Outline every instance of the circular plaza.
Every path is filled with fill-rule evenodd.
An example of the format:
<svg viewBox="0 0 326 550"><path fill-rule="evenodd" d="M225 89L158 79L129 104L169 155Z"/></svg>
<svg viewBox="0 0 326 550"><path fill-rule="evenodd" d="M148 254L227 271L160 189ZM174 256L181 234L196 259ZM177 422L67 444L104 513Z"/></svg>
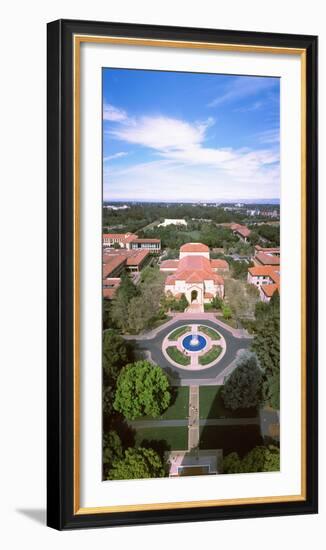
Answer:
<svg viewBox="0 0 326 550"><path fill-rule="evenodd" d="M203 323L189 323L173 329L165 336L162 342L162 353L169 362L176 367L190 371L196 371L209 368L216 364L222 359L226 352L226 340L218 330Z"/></svg>

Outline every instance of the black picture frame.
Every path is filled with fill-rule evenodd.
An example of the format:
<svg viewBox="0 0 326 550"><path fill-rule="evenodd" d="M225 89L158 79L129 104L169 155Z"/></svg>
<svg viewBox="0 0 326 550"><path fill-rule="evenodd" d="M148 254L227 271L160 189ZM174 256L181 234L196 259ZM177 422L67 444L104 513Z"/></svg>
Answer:
<svg viewBox="0 0 326 550"><path fill-rule="evenodd" d="M317 36L190 28L69 20L58 20L48 24L47 67L47 150L48 214L47 229L48 257L47 261L48 275L47 329L48 339L47 374L47 525L58 530L82 528L245 518L317 513L318 488L317 459L318 443L317 394L318 386L317 363L317 226L318 222L317 197ZM306 283L306 428L306 499L299 501L259 503L219 506L88 514L77 514L74 509L74 376L73 369L74 355L73 346L74 304L73 225L74 221L73 174L74 133L73 122L73 36L77 34L201 42L305 49L306 55L306 253L307 260Z"/></svg>

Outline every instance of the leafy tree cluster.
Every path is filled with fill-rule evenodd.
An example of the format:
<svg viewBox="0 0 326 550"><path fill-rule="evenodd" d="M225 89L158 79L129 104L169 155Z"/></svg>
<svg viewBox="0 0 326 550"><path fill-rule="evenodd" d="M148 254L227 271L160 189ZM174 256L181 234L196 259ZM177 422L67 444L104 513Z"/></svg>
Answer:
<svg viewBox="0 0 326 550"><path fill-rule="evenodd" d="M260 237L268 241L271 246L279 246L280 244L280 225L262 224L260 225L255 225L253 231ZM256 244L258 243L254 243L252 244Z"/></svg>
<svg viewBox="0 0 326 550"><path fill-rule="evenodd" d="M177 311L182 312L187 308L189 304L185 294L182 294L180 298L178 298L174 297L172 293L167 293L169 294L164 294L162 298L161 299L161 306L164 312L173 311Z"/></svg>
<svg viewBox="0 0 326 550"><path fill-rule="evenodd" d="M222 248L223 246L225 252L229 250L229 248L233 246L237 243L238 239L232 232L230 229L222 226L217 226L213 224L203 224L200 234L199 241L205 244L211 248Z"/></svg>
<svg viewBox="0 0 326 550"><path fill-rule="evenodd" d="M237 361L236 367L226 380L222 390L222 396L225 406L230 409L235 410L241 408L245 408L256 407L259 403L261 398L262 384L262 373L259 367L255 354L247 352L244 352Z"/></svg>
<svg viewBox="0 0 326 550"><path fill-rule="evenodd" d="M271 446L258 446L253 449L242 458L235 452L232 452L223 459L223 472L227 474L238 473L264 472L279 471L280 469L280 452L278 447L270 445Z"/></svg>
<svg viewBox="0 0 326 550"><path fill-rule="evenodd" d="M115 431L111 430L108 432L103 434L103 477L106 479L108 475L108 471L112 468L114 462L123 459L123 448L121 440L118 434Z"/></svg>
<svg viewBox="0 0 326 550"><path fill-rule="evenodd" d="M225 279L225 298L235 317L239 320L246 317L254 317L255 307L259 299L259 291L252 285L247 284L243 281L234 279Z"/></svg>
<svg viewBox="0 0 326 550"><path fill-rule="evenodd" d="M150 328L154 321L162 317L162 312L160 306L160 302L164 292L164 275L156 268L148 267L146 272L142 276L141 282L138 287L133 284L127 275L123 276L119 287L112 302L111 311L111 316L114 323L123 333L138 333L146 328Z"/></svg>
<svg viewBox="0 0 326 550"><path fill-rule="evenodd" d="M264 374L263 391L263 395L265 402L269 403L275 409L279 409L280 387L280 305L278 292L276 292L268 304L257 304L256 309L256 319L252 329L254 334L254 338L252 348L257 355Z"/></svg>
<svg viewBox="0 0 326 550"><path fill-rule="evenodd" d="M120 412L129 420L133 420L139 417L146 415L157 417L163 413L170 404L171 396L170 384L166 375L161 368L147 361L143 360L125 366L121 371L118 377L114 403L114 409Z"/></svg>
<svg viewBox="0 0 326 550"><path fill-rule="evenodd" d="M157 452L150 448L138 447L140 448L128 448L122 457L117 457L113 462L112 467L108 470L107 479L118 480L129 479L156 478L165 476L165 470L161 458Z"/></svg>
<svg viewBox="0 0 326 550"><path fill-rule="evenodd" d="M237 254L241 256L247 257L251 257L253 253L253 247L249 241L249 243L244 241L238 238L237 242L230 247L229 248L227 252L229 254Z"/></svg>
<svg viewBox="0 0 326 550"><path fill-rule="evenodd" d="M119 436L113 429L114 420L117 414L113 406L115 396L117 380L123 366L132 360L132 354L125 341L114 329L109 329L103 332L102 362L103 370L102 400L103 422L103 473L105 477L109 468L112 466L113 460L122 456L122 444Z"/></svg>
<svg viewBox="0 0 326 550"><path fill-rule="evenodd" d="M232 277L236 279L245 280L247 279L248 272L248 268L252 266L252 262L248 263L248 262L243 260L237 261L239 260L236 261L229 257L226 258L229 264Z"/></svg>

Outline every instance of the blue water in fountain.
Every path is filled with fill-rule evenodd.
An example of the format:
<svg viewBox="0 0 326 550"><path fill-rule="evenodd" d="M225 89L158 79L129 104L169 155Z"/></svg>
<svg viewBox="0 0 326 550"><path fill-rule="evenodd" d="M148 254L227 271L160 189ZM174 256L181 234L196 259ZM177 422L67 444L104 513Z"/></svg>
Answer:
<svg viewBox="0 0 326 550"><path fill-rule="evenodd" d="M182 340L182 344L185 349L189 351L200 351L206 347L207 343L206 338L198 334L192 334L187 336ZM191 344L192 338L195 336L197 338L198 342L195 343L197 344Z"/></svg>

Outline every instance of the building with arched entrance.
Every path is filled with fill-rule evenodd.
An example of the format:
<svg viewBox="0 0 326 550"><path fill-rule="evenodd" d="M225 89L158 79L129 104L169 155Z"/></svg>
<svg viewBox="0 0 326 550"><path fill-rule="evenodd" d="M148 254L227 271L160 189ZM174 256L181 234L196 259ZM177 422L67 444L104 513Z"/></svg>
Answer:
<svg viewBox="0 0 326 550"><path fill-rule="evenodd" d="M216 296L224 298L224 279L220 274L228 270L229 266L225 260L210 260L209 247L201 243L188 243L180 247L179 260L166 260L161 263L160 270L168 273L165 283L165 292L179 299L183 293L190 304L201 304L208 303Z"/></svg>

